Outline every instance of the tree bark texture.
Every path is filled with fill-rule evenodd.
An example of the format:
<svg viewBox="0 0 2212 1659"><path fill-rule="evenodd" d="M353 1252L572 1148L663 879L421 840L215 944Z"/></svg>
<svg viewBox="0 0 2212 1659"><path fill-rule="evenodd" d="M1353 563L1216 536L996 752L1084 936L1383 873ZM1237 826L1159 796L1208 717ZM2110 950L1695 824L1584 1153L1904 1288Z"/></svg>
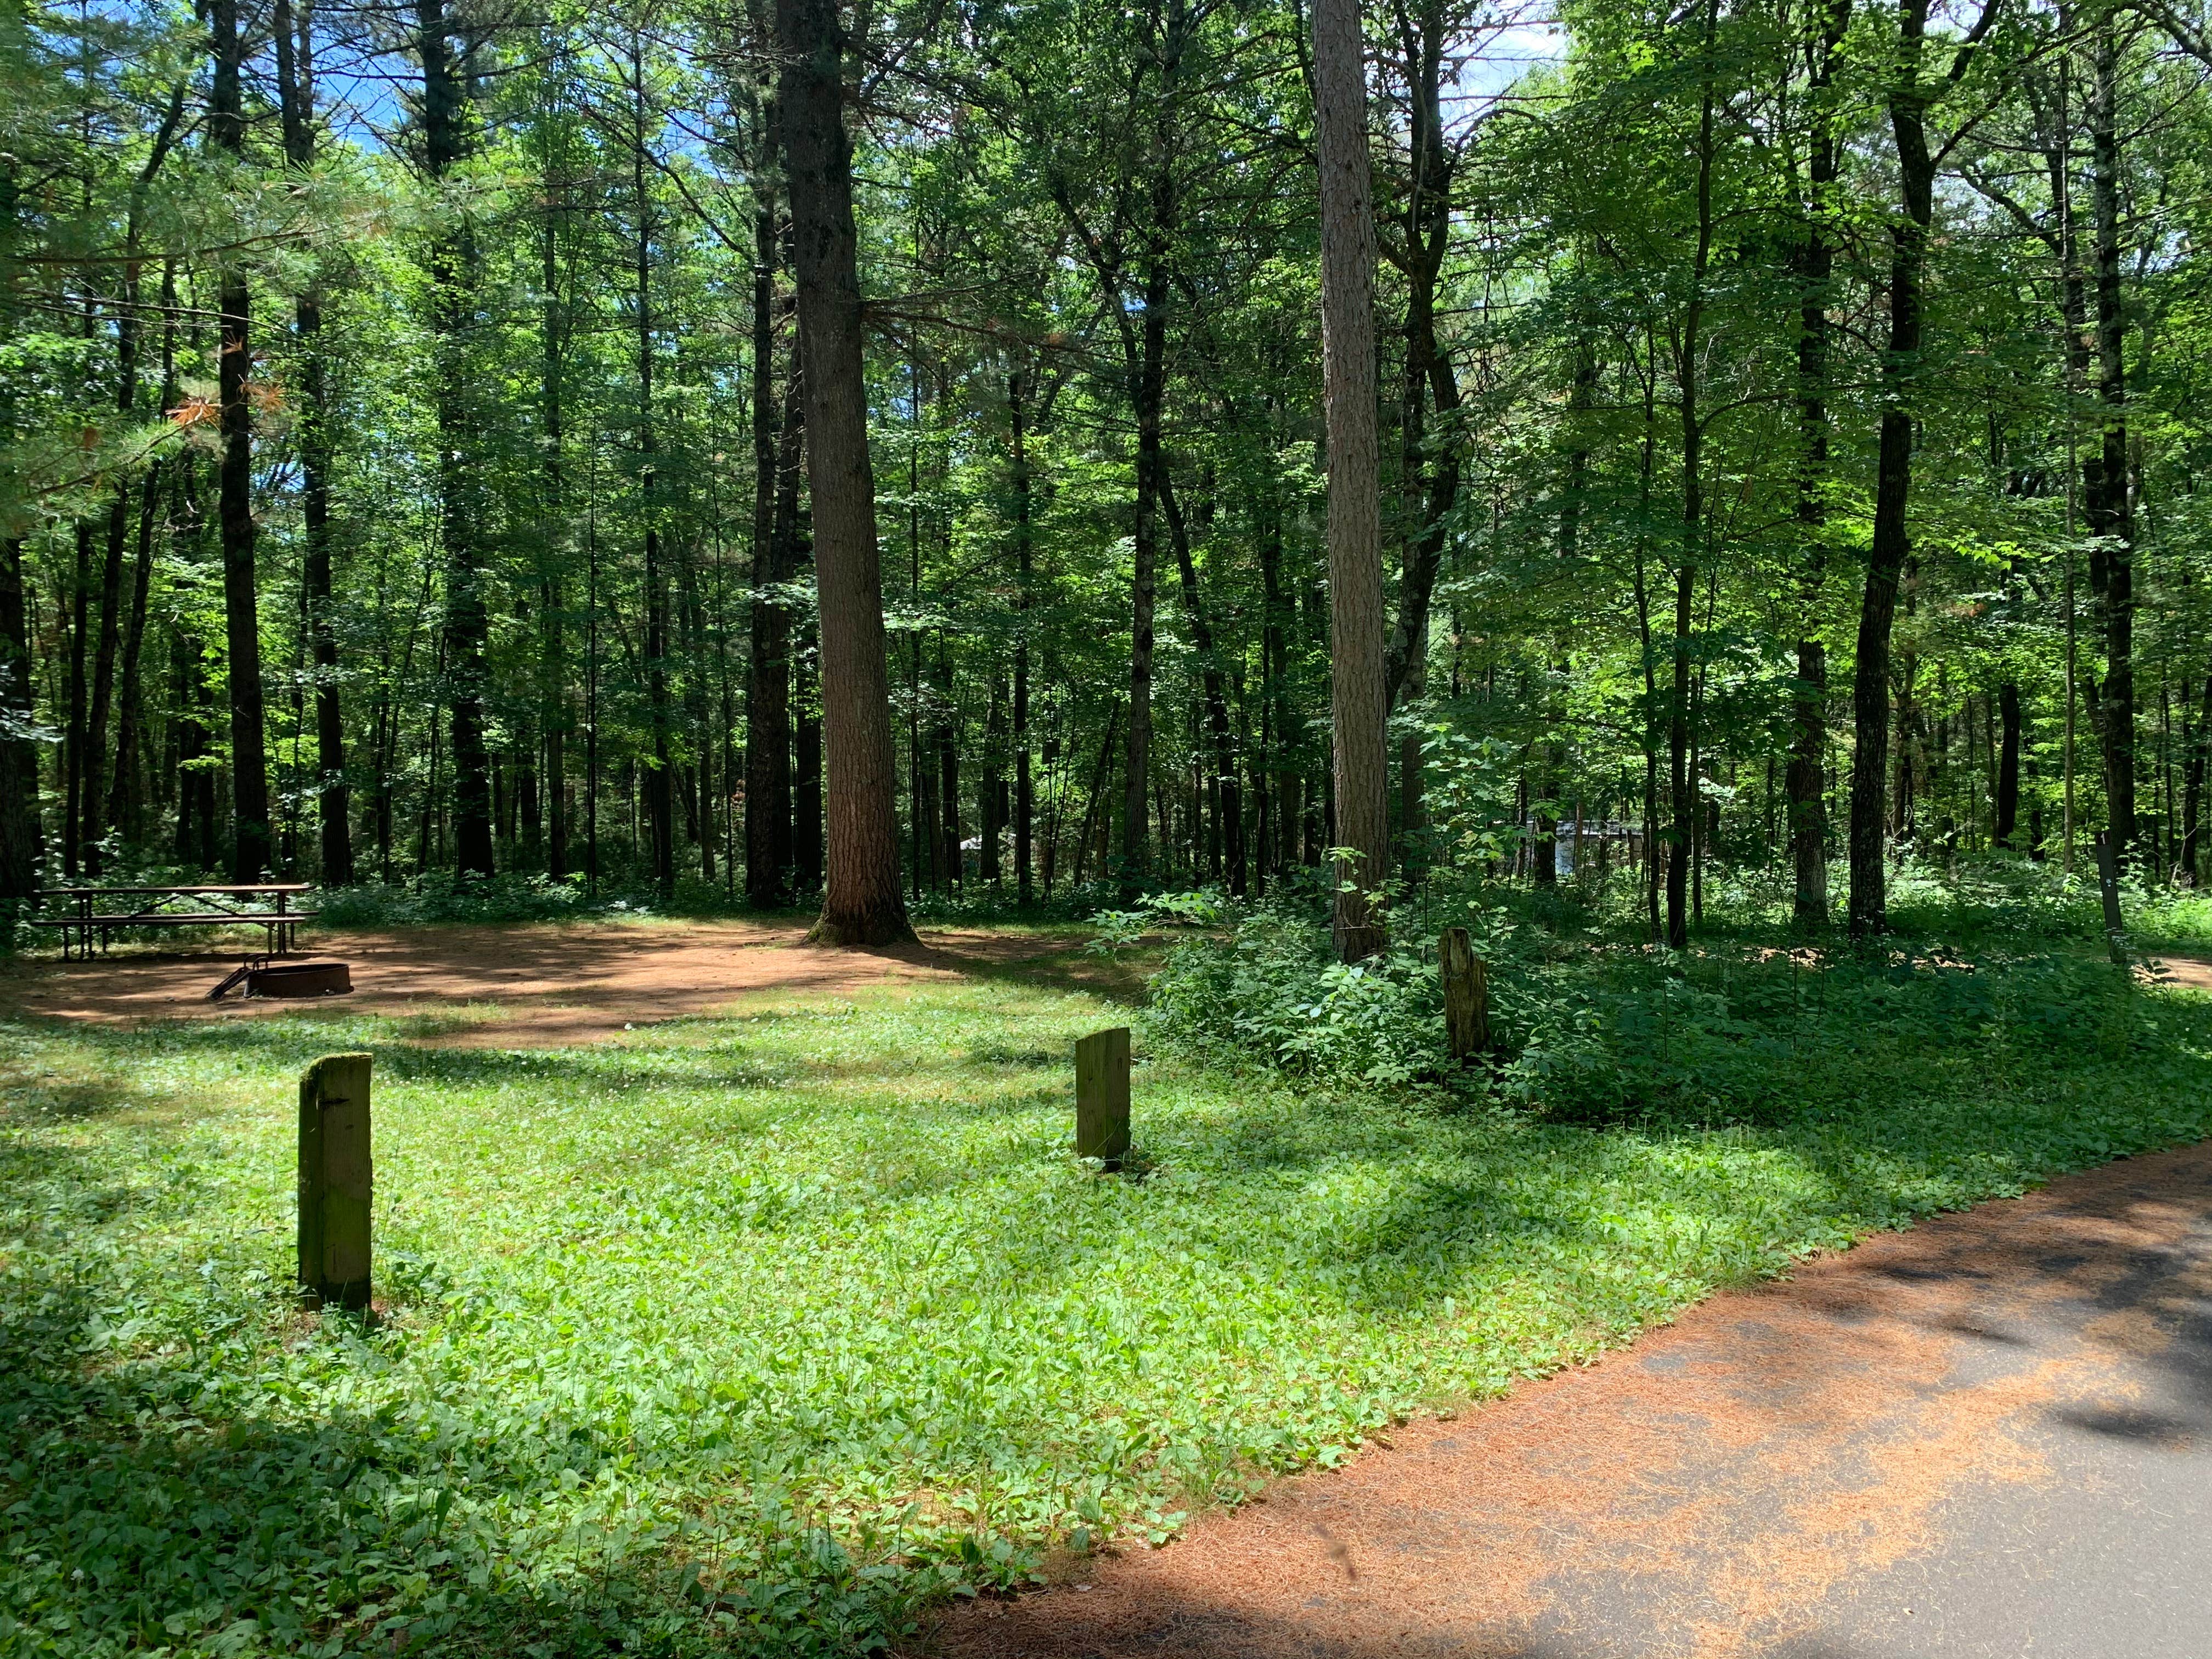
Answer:
<svg viewBox="0 0 2212 1659"><path fill-rule="evenodd" d="M1882 374L1883 406L1879 427L1875 509L1857 635L1854 684L1854 757L1850 840L1850 930L1857 938L1886 931L1886 798L1891 725L1891 638L1899 586L1909 546L1907 520L1914 442L1911 398L1923 337L1922 292L1927 241L1932 220L1934 168L1923 121L1929 98L1919 82L1928 0L1907 0L1899 17L1904 58L1888 104L1899 170L1901 211L1892 218L1888 331Z"/></svg>
<svg viewBox="0 0 2212 1659"><path fill-rule="evenodd" d="M632 183L636 220L634 256L641 497L643 514L644 648L652 760L644 781L647 829L656 890L666 900L674 891L676 781L669 677L669 593L658 514L659 496L653 384L655 363L651 282L653 222L645 176L646 140L641 44L633 37L630 61L633 94Z"/></svg>
<svg viewBox="0 0 2212 1659"><path fill-rule="evenodd" d="M1013 846L1018 905L1026 908L1034 900L1033 845L1035 802L1030 743L1030 618L1034 599L1033 562L1032 483L1026 447L1025 397L1029 383L1018 368L1010 374L1008 390L1014 510L1018 621L1012 672L1012 738L1014 751Z"/></svg>
<svg viewBox="0 0 2212 1659"><path fill-rule="evenodd" d="M295 301L295 334L302 365L303 394L298 416L303 542L302 579L314 687L318 820L321 879L326 885L348 886L355 880L337 641L332 619L334 596L331 504L331 436L325 416L325 370L321 337L321 298L313 278ZM310 24L305 13L295 16L289 0L276 0L272 14L285 149L289 165L304 173L315 161Z"/></svg>
<svg viewBox="0 0 2212 1659"><path fill-rule="evenodd" d="M1403 227L1403 266L1407 285L1401 438L1404 501L1399 605L1387 653L1388 696L1393 709L1425 696L1430 611L1462 469L1455 433L1431 433L1425 416L1429 401L1447 422L1461 404L1455 375L1436 332L1436 292L1449 238L1452 166L1445 148L1441 94L1448 19L1442 4L1428 0L1417 19L1405 19L1401 30L1411 85L1408 184ZM1401 830L1411 860L1425 811L1421 734L1407 731L1400 746Z"/></svg>
<svg viewBox="0 0 2212 1659"><path fill-rule="evenodd" d="M1820 15L1820 32L1806 44L1809 125L1804 230L1795 259L1801 287L1797 371L1802 473L1796 514L1803 544L1799 605L1809 627L1797 641L1791 754L1785 776L1794 888L1793 916L1802 928L1824 927L1829 920L1826 766L1826 643L1809 630L1825 577L1830 434L1828 308L1835 254L1835 196L1841 155L1831 102L1834 58L1848 27L1851 0L1832 0Z"/></svg>
<svg viewBox="0 0 2212 1659"><path fill-rule="evenodd" d="M11 536L0 543L0 902L20 903L36 893L43 849L39 811L38 751L31 734L35 719L33 664L23 584L21 541Z"/></svg>
<svg viewBox="0 0 2212 1659"><path fill-rule="evenodd" d="M1242 897L1249 887L1249 863L1244 838L1242 785L1228 705L1225 681L1211 621L1205 607L1186 525L1170 479L1163 476L1163 498L1177 564L1182 594L1192 632L1193 647L1200 665L1208 748L1212 757L1212 784L1221 833L1221 850L1231 893Z"/></svg>
<svg viewBox="0 0 2212 1659"><path fill-rule="evenodd" d="M2010 848L2017 822L2022 728L2020 692L2018 684L2007 681L1998 688L2001 734L1994 802L1993 846Z"/></svg>
<svg viewBox="0 0 2212 1659"><path fill-rule="evenodd" d="M1140 890L1149 872L1146 799L1152 726L1152 685L1161 481L1166 468L1161 428L1164 389L1165 312L1170 298L1170 276L1164 244L1173 210L1171 176L1164 169L1155 192L1152 253L1147 270L1145 312L1139 328L1142 341L1131 387L1137 433L1136 498L1133 537L1129 715L1124 762L1120 884L1125 897Z"/></svg>
<svg viewBox="0 0 2212 1659"><path fill-rule="evenodd" d="M478 529L477 465L468 376L477 261L472 230L458 209L453 216L432 237L428 271L436 365L435 414L439 443L438 490L441 542L446 558L443 664L453 774L453 826L455 868L462 875L489 876L495 869L489 759L485 736L489 622ZM465 82L454 54L443 0L416 0L417 45L423 76L422 119L426 170L434 189L443 185L465 155L469 139Z"/></svg>
<svg viewBox="0 0 2212 1659"><path fill-rule="evenodd" d="M2108 15L2099 23L2093 48L2094 79L2090 110L2098 391L2103 413L2101 440L2085 463L2084 498L2087 528L2097 539L2092 552L2093 585L2101 597L2107 668L2100 698L2100 727L2108 811L2106 837L2118 867L2124 868L2133 854L2137 835L2136 801L2136 716L2132 647L2136 602L2133 579L2135 529L2129 477L2120 215L2120 149L2118 132L2116 21Z"/></svg>
<svg viewBox="0 0 2212 1659"><path fill-rule="evenodd" d="M1358 0L1318 0L1314 9L1314 66L1319 157L1324 403L1327 438L1327 538L1330 571L1333 744L1336 844L1352 851L1338 866L1334 928L1339 959L1350 963L1374 956L1388 943L1382 916L1368 896L1381 885L1388 869L1387 665L1382 574L1374 307L1376 248L1367 127L1364 39Z"/></svg>
<svg viewBox="0 0 2212 1659"><path fill-rule="evenodd" d="M779 482L787 471L779 463L779 440L795 447L799 437L799 369L794 356L787 380L784 420L779 421L775 398L774 279L778 248L775 208L770 201L757 215L752 328L754 365L752 428L756 474L747 690L746 809L746 891L750 904L772 908L787 901L793 856L791 841L790 616L773 589L792 575L782 562L777 505Z"/></svg>
<svg viewBox="0 0 2212 1659"><path fill-rule="evenodd" d="M251 500L252 427L248 389L251 372L250 293L244 268L234 260L222 264L217 280L220 325L218 390L221 455L218 478L218 524L222 561L230 716L234 835L231 874L240 884L264 880L272 861L258 622L255 536ZM210 100L211 137L234 159L243 158L245 127L240 78L245 49L237 0L210 0L215 56Z"/></svg>
<svg viewBox="0 0 2212 1659"><path fill-rule="evenodd" d="M805 383L806 441L818 605L827 779L828 837L823 904L811 937L823 943L872 947L912 938L900 884L895 812L894 757L872 473L867 442L863 320L852 196L851 146L842 118L844 44L835 0L776 0L777 32L782 58L778 98L793 216L793 249Z"/></svg>

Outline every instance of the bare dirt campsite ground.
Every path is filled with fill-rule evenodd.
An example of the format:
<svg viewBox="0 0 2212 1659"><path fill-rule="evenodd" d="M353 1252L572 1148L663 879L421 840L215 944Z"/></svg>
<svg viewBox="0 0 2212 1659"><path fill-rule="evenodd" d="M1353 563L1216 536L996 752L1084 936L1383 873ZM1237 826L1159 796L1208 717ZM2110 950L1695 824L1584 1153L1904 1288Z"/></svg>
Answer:
<svg viewBox="0 0 2212 1659"><path fill-rule="evenodd" d="M2200 1593L2212 1551L2212 1146L2133 1159L1809 1262L1790 1280L1715 1297L1627 1350L1446 1421L1412 1425L1345 1470L1286 1481L1242 1511L1206 1518L1170 1547L1086 1565L1080 1584L959 1609L938 1632L937 1650L960 1656L1341 1656L1455 1655L1517 1659L1759 1655L1807 1659L2040 1654L2176 1659L2212 1652L2212 1614Z"/></svg>
<svg viewBox="0 0 2212 1659"><path fill-rule="evenodd" d="M457 1047L556 1047L617 1038L627 1027L743 1010L765 995L846 995L896 986L1010 973L1115 994L1127 990L1123 965L1082 957L1072 938L1000 928L927 928L917 945L863 951L810 946L799 921L421 927L306 936L305 954L348 961L356 991L342 1000L348 1012L415 1021L416 1040ZM210 1004L205 994L240 959L238 952L123 951L84 962L22 957L0 969L0 1013L107 1022L264 1018L301 1010L301 1002L232 997Z"/></svg>

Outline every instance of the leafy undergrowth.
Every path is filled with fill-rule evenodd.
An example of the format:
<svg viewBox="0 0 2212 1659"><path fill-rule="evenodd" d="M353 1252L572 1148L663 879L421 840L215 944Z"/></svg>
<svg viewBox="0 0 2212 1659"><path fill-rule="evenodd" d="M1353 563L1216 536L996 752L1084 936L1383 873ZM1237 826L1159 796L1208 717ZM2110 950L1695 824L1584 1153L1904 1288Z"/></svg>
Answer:
<svg viewBox="0 0 2212 1659"><path fill-rule="evenodd" d="M532 1053L411 1048L342 1010L135 1030L0 1025L0 1653L853 1652L894 1638L929 1597L1022 1580L1048 1550L1163 1540L1194 1505L1237 1499L1268 1473L1339 1460L1378 1425L1586 1357L1719 1285L1781 1269L1793 1255L2133 1151L2212 1133L2212 1005L2185 994L2069 979L2046 1014L1992 1018L1958 1000L1964 969L1904 963L1846 996L1863 1042L1751 1052L1765 1079L1759 1111L1554 1114L1438 1091L1323 1086L1179 1051L1156 1053L1136 1073L1141 1181L1094 1175L1068 1156L1067 1044L1119 1014L1088 996L996 981L653 1028L617 1047ZM313 1054L358 1045L377 1050L378 1223L386 1316L372 1328L299 1315L289 1295L294 1078ZM1743 952L1718 972L1791 991L1787 1021L1820 1025L1815 972ZM1785 1013L1694 976L1683 982L1750 1030Z"/></svg>

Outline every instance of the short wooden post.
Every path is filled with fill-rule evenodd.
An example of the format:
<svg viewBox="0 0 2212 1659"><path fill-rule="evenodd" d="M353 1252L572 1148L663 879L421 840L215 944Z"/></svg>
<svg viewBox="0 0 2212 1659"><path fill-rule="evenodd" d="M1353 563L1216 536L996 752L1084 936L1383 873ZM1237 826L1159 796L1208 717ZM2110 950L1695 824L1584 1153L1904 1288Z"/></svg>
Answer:
<svg viewBox="0 0 2212 1659"><path fill-rule="evenodd" d="M1082 1038L1075 1045L1076 1093L1076 1153L1079 1158L1099 1158L1113 1168L1128 1153L1131 1146L1130 1100L1131 1033L1127 1028L1111 1028Z"/></svg>
<svg viewBox="0 0 2212 1659"><path fill-rule="evenodd" d="M302 1289L313 1304L360 1310L368 1308L371 1293L371 1203L373 1183L371 1128L371 1055L364 1052L326 1055L308 1066L300 1084L298 1189L298 1276Z"/></svg>
<svg viewBox="0 0 2212 1659"><path fill-rule="evenodd" d="M1462 1065L1490 1048L1486 973L1483 963L1473 951L1468 931L1455 926L1443 930L1440 943L1440 974L1443 994L1448 1042L1453 1059Z"/></svg>
<svg viewBox="0 0 2212 1659"><path fill-rule="evenodd" d="M2100 832L2095 841L2104 925L2110 953L2116 963L2125 963L2124 927L2118 891L2118 872L2115 851L2106 834Z"/></svg>

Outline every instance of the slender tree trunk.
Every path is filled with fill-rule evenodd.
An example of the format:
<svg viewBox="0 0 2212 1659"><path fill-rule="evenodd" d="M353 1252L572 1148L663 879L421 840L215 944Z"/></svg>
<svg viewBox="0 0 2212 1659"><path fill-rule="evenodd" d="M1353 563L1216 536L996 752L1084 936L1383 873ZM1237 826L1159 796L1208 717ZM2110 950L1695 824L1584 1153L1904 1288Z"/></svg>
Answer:
<svg viewBox="0 0 2212 1659"><path fill-rule="evenodd" d="M1694 592L1704 537L1703 418L1699 410L1699 369L1702 360L1705 287L1713 241L1711 184L1714 160L1713 50L1718 0L1708 0L1703 52L1697 178L1697 234L1691 283L1676 367L1680 403L1683 488L1682 544L1676 574L1669 726L1669 760L1674 823L1667 883L1667 940L1673 950L1687 947L1687 878L1694 860L1695 820L1701 802L1691 769L1691 663Z"/></svg>
<svg viewBox="0 0 2212 1659"><path fill-rule="evenodd" d="M36 893L43 854L36 745L30 735L35 718L33 665L23 583L21 541L11 537L0 541L0 903L20 904ZM9 169L0 178L7 182L9 214L0 223L0 234L13 231L12 163L0 163Z"/></svg>
<svg viewBox="0 0 2212 1659"><path fill-rule="evenodd" d="M804 750L803 720L805 684L800 657L804 639L795 642L790 609L771 605L764 626L758 757L765 787L762 822L768 884L778 904L789 899L796 885L807 886L799 848L805 808L799 799L794 759ZM794 331L773 466L774 495L766 558L774 581L788 583L800 579L805 554L800 516L805 446L805 368Z"/></svg>
<svg viewBox="0 0 2212 1659"><path fill-rule="evenodd" d="M252 483L250 295L244 267L234 259L222 264L217 279L221 334L218 363L221 453L218 518L223 567L234 810L232 878L243 884L265 879L272 858L266 760ZM210 112L211 137L234 161L243 161L245 133L240 74L246 46L239 15L239 0L210 0L215 58Z"/></svg>
<svg viewBox="0 0 2212 1659"><path fill-rule="evenodd" d="M75 560L70 583L57 615L57 629L69 640L69 662L63 744L58 759L62 801L62 864L64 875L74 879L80 872L83 755L86 736L88 611L92 566L92 532L89 524L80 520L74 527Z"/></svg>
<svg viewBox="0 0 2212 1659"><path fill-rule="evenodd" d="M1035 804L1030 739L1030 629L1033 603L1032 484L1025 443L1025 376L1018 368L1009 376L1008 394L1012 450L1018 618L1013 659L1012 719L1015 775L1013 811L1013 831L1018 905L1026 909L1034 901L1033 833Z"/></svg>
<svg viewBox="0 0 2212 1659"><path fill-rule="evenodd" d="M1996 781L1992 844L1999 848L2010 848L2017 821L2021 738L2021 714L2019 686L2009 680L1999 686L1998 701L2001 726L2001 743Z"/></svg>
<svg viewBox="0 0 2212 1659"><path fill-rule="evenodd" d="M874 946L912 938L901 890L895 811L895 768L863 356L864 332L852 198L851 146L842 118L844 43L835 0L776 0L777 34L782 57L778 102L787 157L805 387L808 468L811 496L827 761L829 825L823 907L811 938L836 945Z"/></svg>
<svg viewBox="0 0 2212 1659"><path fill-rule="evenodd" d="M1801 928L1821 928L1830 921L1826 849L1826 708L1828 676L1826 642L1811 630L1825 577L1830 436L1828 302L1833 272L1839 149L1831 100L1834 58L1848 26L1851 0L1829 0L1818 37L1807 43L1810 117L1804 233L1796 257L1801 287L1797 362L1801 471L1796 515L1803 545L1799 599L1805 628L1797 642L1791 755L1785 776L1794 882L1793 919Z"/></svg>
<svg viewBox="0 0 2212 1659"><path fill-rule="evenodd" d="M0 539L0 905L16 906L36 893L43 854L37 751L33 737L35 701L34 665L24 590L21 538L10 535ZM20 191L15 155L0 153L0 258L11 255L17 243ZM17 417L12 379L0 385L0 444L15 441ZM0 284L0 326L13 331L15 289Z"/></svg>
<svg viewBox="0 0 2212 1659"><path fill-rule="evenodd" d="M129 839L138 834L137 781L141 711L141 659L150 589L153 532L163 469L158 461L149 467L142 484L131 596L124 623L121 671L116 698L117 732L114 759L108 789L105 822Z"/></svg>
<svg viewBox="0 0 2212 1659"><path fill-rule="evenodd" d="M1129 706L1124 764L1120 883L1125 897L1139 892L1150 872L1146 800L1152 732L1152 692L1159 501L1165 465L1161 432L1164 384L1165 315L1170 289L1164 244L1173 198L1165 168L1155 196L1155 246L1147 272L1145 309L1139 325L1141 345L1132 389L1138 444L1131 594L1132 636Z"/></svg>
<svg viewBox="0 0 2212 1659"><path fill-rule="evenodd" d="M674 823L676 797L668 664L669 603L660 535L653 380L655 360L651 284L653 221L645 179L647 138L641 42L634 35L629 55L632 85L632 183L636 219L633 262L637 325L636 362L639 387L638 433L644 569L644 665L652 757L643 785L646 827L655 888L665 900L673 894L675 879Z"/></svg>
<svg viewBox="0 0 2212 1659"><path fill-rule="evenodd" d="M2134 517L2130 501L2124 349L2125 325L2122 291L2116 22L2108 14L2098 25L2093 48L2094 81L2090 106L2098 387L2104 416L2101 443L2087 459L2084 493L2088 529L2098 539L2092 557L2093 581L2103 600L2107 671L2099 704L2108 817L2106 833L2118 865L2126 865L2136 840L2136 714L2131 648L2136 605L2133 578Z"/></svg>
<svg viewBox="0 0 2212 1659"><path fill-rule="evenodd" d="M1885 799L1890 741L1891 636L1900 576L1910 549L1907 520L1913 445L1912 391L1923 335L1922 294L1928 237L1932 220L1935 164L1928 147L1924 120L1929 95L1919 80L1928 0L1905 0L1899 23L1903 55L1888 105L1899 163L1902 213L1892 219L1888 332L1883 369L1875 514L1857 637L1854 685L1854 753L1850 845L1850 927L1854 938L1886 931Z"/></svg>
<svg viewBox="0 0 2212 1659"><path fill-rule="evenodd" d="M435 416L439 442L438 490L441 540L446 562L442 674L448 717L453 797L452 817L455 866L463 876L490 876L495 868L489 758L485 738L489 624L482 557L470 360L477 264L472 229L464 210L446 204L450 218L432 236L428 271L436 355ZM467 150L471 137L465 81L453 49L452 27L442 0L416 0L417 45L425 86L421 110L426 170L434 190L442 187Z"/></svg>
<svg viewBox="0 0 2212 1659"><path fill-rule="evenodd" d="M295 335L303 368L304 393L299 416L303 544L302 579L314 684L318 786L317 797L321 878L329 886L349 885L355 881L337 650L332 617L334 600L330 479L332 448L327 416L319 284L311 277L308 287L295 299ZM311 25L305 11L295 17L289 0L276 0L273 15L283 126L288 163L303 173L314 165L315 146Z"/></svg>
<svg viewBox="0 0 2212 1659"><path fill-rule="evenodd" d="M2179 861L2187 884L2195 885L2199 878L2199 855L2203 786L2206 780L2208 753L2212 753L2212 666L2208 666L2201 687L2200 702L2192 732L2189 734L2185 775L2185 799L2182 830L2183 842Z"/></svg>
<svg viewBox="0 0 2212 1659"><path fill-rule="evenodd" d="M540 547L539 611L541 647L538 698L543 733L547 830L545 854L547 875L558 880L568 874L569 835L566 740L571 719L566 677L567 622L562 572L570 547L565 470L565 349L568 328L560 283L559 234L567 200L564 193L550 201L540 228L541 280L544 300L541 321L544 521Z"/></svg>
<svg viewBox="0 0 2212 1659"><path fill-rule="evenodd" d="M1320 179L1324 403L1328 443L1328 530L1331 596L1334 798L1337 845L1351 851L1338 865L1334 929L1339 959L1350 963L1375 955L1388 944L1382 916L1367 896L1380 887L1388 868L1387 668L1380 549L1379 453L1376 428L1374 318L1375 235L1372 216L1362 28L1358 0L1316 0L1312 22Z"/></svg>
<svg viewBox="0 0 2212 1659"><path fill-rule="evenodd" d="M1163 500L1178 567L1181 591L1192 630L1192 645L1200 661L1208 742L1212 761L1212 785L1221 831L1221 852L1226 865L1230 892L1241 896L1249 888L1249 862L1243 838L1242 783L1237 765L1224 676L1212 626L1200 589L1186 526L1170 478L1163 474Z"/></svg>
<svg viewBox="0 0 2212 1659"><path fill-rule="evenodd" d="M1407 20L1401 32L1413 87L1409 171L1404 228L1407 289L1401 431L1405 515L1398 614L1387 651L1388 696L1392 708L1425 696L1431 605L1460 478L1459 448L1449 428L1432 454L1425 405L1432 399L1438 415L1448 419L1459 409L1460 396L1451 363L1437 340L1435 325L1436 289L1449 239L1452 169L1445 149L1441 96L1448 21L1443 5L1428 0L1417 21ZM1413 855L1425 810L1421 736L1409 730L1400 745L1401 825L1409 860Z"/></svg>
<svg viewBox="0 0 2212 1659"><path fill-rule="evenodd" d="M773 589L789 575L779 565L776 498L782 470L778 462L779 423L775 392L775 276L779 247L775 203L764 191L756 216L752 307L752 434L755 473L746 706L746 893L750 905L773 909L787 900L791 862L789 613L773 596ZM795 358L784 404L791 417L798 416L799 391ZM775 143L773 103L763 109L764 145Z"/></svg>
<svg viewBox="0 0 2212 1659"><path fill-rule="evenodd" d="M817 712L820 702L815 668L822 657L815 629L802 629L794 656L793 741L791 860L797 886L810 894L823 886L824 871L823 794L823 725Z"/></svg>
<svg viewBox="0 0 2212 1659"><path fill-rule="evenodd" d="M118 483L111 506L100 578L97 629L89 687L89 708L85 725L82 757L78 764L82 820L79 836L82 867L88 876L100 873L102 860L102 783L108 769L104 757L118 652L125 547L130 526L128 482ZM131 398L127 395L119 411L128 419Z"/></svg>

